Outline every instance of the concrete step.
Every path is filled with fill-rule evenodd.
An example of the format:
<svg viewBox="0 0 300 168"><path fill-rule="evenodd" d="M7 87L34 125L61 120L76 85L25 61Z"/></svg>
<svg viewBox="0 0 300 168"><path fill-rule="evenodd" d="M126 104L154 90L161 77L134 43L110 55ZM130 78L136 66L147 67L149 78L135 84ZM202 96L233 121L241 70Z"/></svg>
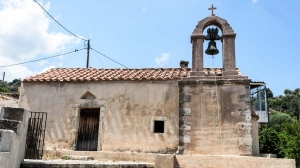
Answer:
<svg viewBox="0 0 300 168"><path fill-rule="evenodd" d="M25 159L21 164L20 168L154 168L154 163L140 162L141 163L133 162L102 162L94 160L93 161L89 161L69 160L61 160L63 159L55 160L35 160Z"/></svg>
<svg viewBox="0 0 300 168"><path fill-rule="evenodd" d="M14 120L17 121L23 121L23 117L24 117L25 110L20 108L2 107L1 110L0 115L0 119Z"/></svg>
<svg viewBox="0 0 300 168"><path fill-rule="evenodd" d="M121 152L101 151L83 151L63 150L45 150L45 152L43 153L59 152L61 156L66 155L88 156L89 156L95 159L93 160L104 161L122 161L139 162L143 162L154 163L157 154L153 153L143 153L125 152Z"/></svg>
<svg viewBox="0 0 300 168"><path fill-rule="evenodd" d="M20 121L12 120L11 120L4 119L0 120L0 129L7 130L11 130L15 132L16 134L20 135L20 131L19 129L21 121L20 123Z"/></svg>
<svg viewBox="0 0 300 168"><path fill-rule="evenodd" d="M10 152L11 150L11 145L13 141L13 136L16 136L15 132L11 130L6 130L0 129L0 152Z"/></svg>

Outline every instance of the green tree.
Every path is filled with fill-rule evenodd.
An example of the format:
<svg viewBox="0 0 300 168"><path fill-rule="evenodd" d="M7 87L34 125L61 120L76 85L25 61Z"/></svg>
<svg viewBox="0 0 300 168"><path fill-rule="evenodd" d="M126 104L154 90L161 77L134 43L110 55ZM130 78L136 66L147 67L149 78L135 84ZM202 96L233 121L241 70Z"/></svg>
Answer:
<svg viewBox="0 0 300 168"><path fill-rule="evenodd" d="M270 127L276 130L277 132L281 130L282 126L285 122L290 122L292 121L292 117L291 119L290 115L284 113L276 112L271 112L269 116L270 121L269 122L269 127Z"/></svg>
<svg viewBox="0 0 300 168"><path fill-rule="evenodd" d="M266 88L267 99L268 98L273 98L273 92L268 88Z"/></svg>
<svg viewBox="0 0 300 168"><path fill-rule="evenodd" d="M270 127L263 127L261 131L259 133L259 143L260 153L268 153L279 154L280 151L278 150L277 145L279 141L279 139L277 135L277 131L274 128Z"/></svg>
<svg viewBox="0 0 300 168"><path fill-rule="evenodd" d="M3 82L1 80L0 88L0 92L16 92L18 87L21 85L21 80L19 79L15 79L11 82L5 82L7 81Z"/></svg>
<svg viewBox="0 0 300 168"><path fill-rule="evenodd" d="M21 79L19 78L20 79L14 79L11 83L10 81L9 85L15 85L20 86L21 84Z"/></svg>
<svg viewBox="0 0 300 168"><path fill-rule="evenodd" d="M297 160L296 161L297 168L300 168L300 125L299 121L295 120L291 122L287 122L283 125L283 129L278 133L279 142L278 140L278 146L277 146L280 151L279 153L284 155L285 158L289 158Z"/></svg>
<svg viewBox="0 0 300 168"><path fill-rule="evenodd" d="M299 118L299 115L298 104L300 101L300 88L296 88L295 90L285 89L284 91L284 95L280 95L276 97L270 98L268 99L269 105L268 103L270 111L275 111L282 112L288 114L292 117Z"/></svg>

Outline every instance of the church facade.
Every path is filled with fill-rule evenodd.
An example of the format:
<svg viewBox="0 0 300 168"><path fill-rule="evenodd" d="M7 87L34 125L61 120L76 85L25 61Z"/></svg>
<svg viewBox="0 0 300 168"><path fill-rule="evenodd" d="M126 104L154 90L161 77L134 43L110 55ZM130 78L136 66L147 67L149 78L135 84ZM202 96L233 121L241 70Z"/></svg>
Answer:
<svg viewBox="0 0 300 168"><path fill-rule="evenodd" d="M192 50L192 67L188 68L188 62L181 60L179 68L157 68L123 69L68 68L55 68L40 74L23 79L20 97L19 107L24 108L29 111L44 112L48 114L45 138L45 149L64 149L76 151L103 151L172 154L176 154L177 161L182 165L194 162L193 157L184 157L185 155L218 156L222 155L239 156L258 156L259 152L258 145L258 131L257 122L259 118L252 108L250 90L253 86L251 80L247 76L243 76L236 66L235 55L235 39L236 35L226 20L212 14L212 15L198 22L191 36ZM204 40L210 40L211 44L218 39L222 40L222 52L223 68L203 68L203 48ZM211 26L217 27L223 33L219 37L216 30L214 34L203 35L205 29ZM210 45L211 49L205 53L215 54L215 46ZM216 160L215 164L219 164Z"/></svg>

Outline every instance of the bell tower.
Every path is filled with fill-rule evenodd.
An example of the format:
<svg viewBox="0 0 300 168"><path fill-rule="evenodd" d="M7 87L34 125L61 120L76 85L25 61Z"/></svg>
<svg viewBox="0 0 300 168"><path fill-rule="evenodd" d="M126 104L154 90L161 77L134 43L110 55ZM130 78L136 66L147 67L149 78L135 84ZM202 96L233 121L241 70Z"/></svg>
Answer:
<svg viewBox="0 0 300 168"><path fill-rule="evenodd" d="M227 21L215 15L212 10L212 15L199 21L191 36L192 50L192 68L188 77L183 78L178 82L179 88L179 141L178 154L185 154L220 155L253 155L253 151L259 150L252 145L254 141L252 137L252 121L255 123L251 113L250 92L250 79L246 76L242 76L236 67L235 52L235 39L236 35ZM219 53L216 43L220 39L223 45L218 47L222 50L222 58L223 66L220 68L211 68L203 67L203 59L204 53L213 56ZM208 48L204 52L204 40L210 41ZM211 10L216 9L212 6ZM206 28L207 32L203 33Z"/></svg>
<svg viewBox="0 0 300 168"><path fill-rule="evenodd" d="M199 22L193 32L191 37L192 49L192 68L191 77L201 77L205 75L203 64L203 55L204 51L203 48L204 40L210 40L209 44L210 48L213 44L214 40L218 40L221 39L222 45L222 60L223 64L222 71L222 76L235 76L239 74L236 68L235 51L235 39L236 35L231 27L227 21L215 15L213 12L216 8L212 6L209 10L212 10L211 16L207 17ZM210 26L216 26L216 28L208 29L207 35L202 35L205 28ZM218 36L218 31L218 27L222 33L221 37ZM212 35L216 35L216 37L212 37Z"/></svg>

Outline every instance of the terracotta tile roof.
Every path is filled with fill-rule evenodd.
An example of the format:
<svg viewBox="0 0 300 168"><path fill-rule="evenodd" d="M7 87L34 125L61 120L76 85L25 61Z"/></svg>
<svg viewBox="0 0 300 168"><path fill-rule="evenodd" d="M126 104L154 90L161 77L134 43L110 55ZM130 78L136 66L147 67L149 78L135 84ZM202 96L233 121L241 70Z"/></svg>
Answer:
<svg viewBox="0 0 300 168"><path fill-rule="evenodd" d="M181 77L185 77L189 76L191 69L189 68L152 68L130 69L118 69L120 68L112 69L107 69L85 68L54 68L43 73L39 74L23 79L23 81L82 81L96 81L127 80L167 80L180 79ZM216 71L217 76L222 76L222 68L205 68L204 71L208 75L214 75Z"/></svg>

